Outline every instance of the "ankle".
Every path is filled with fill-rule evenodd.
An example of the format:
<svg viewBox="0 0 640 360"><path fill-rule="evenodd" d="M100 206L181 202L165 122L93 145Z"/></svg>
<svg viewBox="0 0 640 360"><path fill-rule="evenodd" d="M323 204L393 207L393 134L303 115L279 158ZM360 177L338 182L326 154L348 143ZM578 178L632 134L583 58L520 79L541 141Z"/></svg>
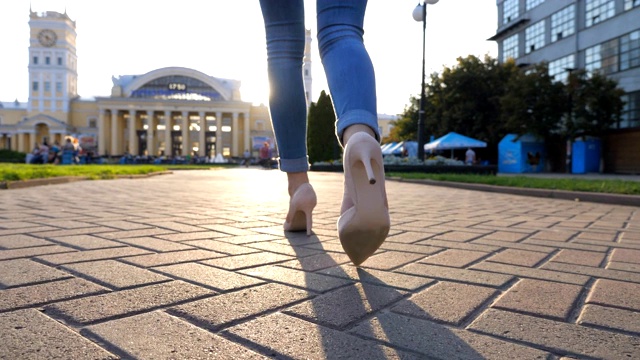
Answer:
<svg viewBox="0 0 640 360"><path fill-rule="evenodd" d="M360 124L355 124L346 128L343 133L343 143L346 147L346 145L351 137L355 134L361 132L363 132L369 135L375 139L376 138L375 133L372 128L366 125Z"/></svg>
<svg viewBox="0 0 640 360"><path fill-rule="evenodd" d="M295 192L301 185L305 183L309 183L309 180L307 172L296 172L292 173L287 173L288 183L288 192L291 197Z"/></svg>

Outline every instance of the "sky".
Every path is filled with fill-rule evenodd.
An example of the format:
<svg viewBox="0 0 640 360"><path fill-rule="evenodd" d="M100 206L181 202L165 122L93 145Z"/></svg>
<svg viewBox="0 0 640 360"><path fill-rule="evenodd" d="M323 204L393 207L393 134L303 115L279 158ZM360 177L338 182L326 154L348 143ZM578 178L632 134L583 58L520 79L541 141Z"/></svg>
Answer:
<svg viewBox="0 0 640 360"><path fill-rule="evenodd" d="M38 13L48 11L66 12L76 22L78 67L78 92L81 97L111 96L112 76L127 75L141 75L160 68L175 66L194 69L214 77L240 80L242 100L267 104L269 88L267 76L264 26L258 0L183 0L179 1L135 0L86 1L80 0L2 0L0 7L0 101L28 101L28 84L29 8ZM420 91L422 64L422 24L411 17L418 0L369 0L364 26L364 41L375 68L379 114L399 114ZM427 6L426 51L426 73L441 72L444 67L455 66L457 57L490 55L497 57L497 43L486 40L495 34L497 26L496 0L441 0L436 4ZM305 0L305 26L312 31L312 100L316 101L322 90L329 91L317 49L315 11L315 0Z"/></svg>

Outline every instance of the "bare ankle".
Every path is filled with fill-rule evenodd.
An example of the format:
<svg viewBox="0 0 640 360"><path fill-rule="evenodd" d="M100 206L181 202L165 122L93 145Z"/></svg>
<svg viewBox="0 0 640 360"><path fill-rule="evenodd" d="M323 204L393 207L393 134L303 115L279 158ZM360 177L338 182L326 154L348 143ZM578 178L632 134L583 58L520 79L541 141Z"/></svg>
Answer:
<svg viewBox="0 0 640 360"><path fill-rule="evenodd" d="M294 196L293 195L300 185L304 184L305 183L309 183L309 180L307 172L290 172L292 173L287 173L288 183L288 192L290 196Z"/></svg>
<svg viewBox="0 0 640 360"><path fill-rule="evenodd" d="M369 126L362 124L355 124L346 128L343 133L343 144L345 144L346 145L350 137L356 133L360 132L364 132L375 138L375 134L373 130Z"/></svg>

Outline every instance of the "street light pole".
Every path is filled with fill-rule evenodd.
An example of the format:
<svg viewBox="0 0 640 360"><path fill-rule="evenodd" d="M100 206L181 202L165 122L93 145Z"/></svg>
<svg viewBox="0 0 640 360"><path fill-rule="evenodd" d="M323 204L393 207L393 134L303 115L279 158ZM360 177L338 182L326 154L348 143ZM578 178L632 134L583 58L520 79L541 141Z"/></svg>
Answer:
<svg viewBox="0 0 640 360"><path fill-rule="evenodd" d="M435 4L440 0L424 0L423 2L418 4L414 10L413 13L414 20L418 21L422 21L423 38L422 57L422 69L421 92L418 117L418 157L422 162L424 159L425 131L425 105L426 101L425 94L425 63L426 41L426 26L427 4Z"/></svg>

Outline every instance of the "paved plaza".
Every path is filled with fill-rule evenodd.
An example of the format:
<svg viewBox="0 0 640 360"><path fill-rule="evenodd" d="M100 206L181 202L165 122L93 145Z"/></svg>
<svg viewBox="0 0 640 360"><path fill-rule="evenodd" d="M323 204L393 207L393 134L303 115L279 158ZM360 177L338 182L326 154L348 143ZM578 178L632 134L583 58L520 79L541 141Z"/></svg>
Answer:
<svg viewBox="0 0 640 360"><path fill-rule="evenodd" d="M284 232L281 227L289 204L284 174L276 170L241 169L183 171L146 178L80 182L0 191L0 359L567 359L640 359L640 207L529 197L392 181L387 182L392 224L390 236L379 251L359 268L352 267L335 234L343 187L340 173L309 173L320 201L314 212L314 235Z"/></svg>

